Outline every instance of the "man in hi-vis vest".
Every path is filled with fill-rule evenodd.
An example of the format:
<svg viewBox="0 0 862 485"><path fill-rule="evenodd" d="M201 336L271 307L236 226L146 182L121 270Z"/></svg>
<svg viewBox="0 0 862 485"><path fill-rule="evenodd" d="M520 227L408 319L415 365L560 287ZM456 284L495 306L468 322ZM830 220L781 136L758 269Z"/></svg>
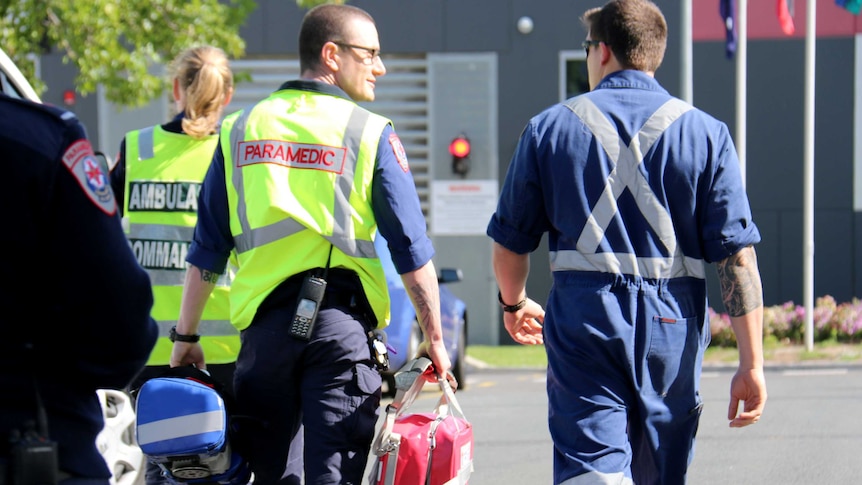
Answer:
<svg viewBox="0 0 862 485"><path fill-rule="evenodd" d="M430 357L440 375L448 374L451 365L442 341L437 274L431 259L434 253L403 147L389 120L357 105L357 101L373 101L376 78L385 74L375 22L365 11L352 6L322 5L307 12L298 36L302 79L285 82L276 92L254 106L226 117L221 127L219 146L203 184L197 228L186 260L190 263L177 333L188 337L198 332L202 308L231 254L236 254L237 269L231 288L231 321L243 333L235 380L237 414L234 445L251 464L256 484L274 484L281 480L294 435L304 427L305 483L361 484L379 411L381 386L372 331L387 326L390 312L386 280L373 243L378 230L389 243L393 259L417 310L425 338L422 352ZM206 353L197 343L176 340L170 365L203 364Z"/></svg>
<svg viewBox="0 0 862 485"><path fill-rule="evenodd" d="M554 483L565 485L605 483L626 484L684 484L703 403L699 392L702 357L711 337L707 314L706 263L716 263L724 301L739 345L739 367L730 387L729 426L744 427L759 421L767 397L763 368L762 331L763 310L761 281L753 245L761 241L752 217L733 143L725 124L669 94L653 77L664 56L668 26L659 8L648 0L613 0L584 14L587 37L583 43L591 91L564 101L533 117L522 132L487 232L495 241L492 257L507 331L520 344L544 343L548 358L547 381L550 432L554 443ZM546 312L525 294L530 255L547 232L553 283Z"/></svg>

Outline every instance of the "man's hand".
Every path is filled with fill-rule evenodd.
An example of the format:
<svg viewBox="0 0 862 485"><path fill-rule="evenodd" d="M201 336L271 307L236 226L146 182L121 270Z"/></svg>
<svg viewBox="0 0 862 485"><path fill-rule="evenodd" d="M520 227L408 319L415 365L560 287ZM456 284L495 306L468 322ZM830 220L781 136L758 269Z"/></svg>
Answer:
<svg viewBox="0 0 862 485"><path fill-rule="evenodd" d="M728 419L731 420L729 425L736 428L743 427L756 423L761 417L767 397L763 368L747 369L740 368L731 380L730 403L728 410ZM739 403L743 401L743 411L739 412Z"/></svg>
<svg viewBox="0 0 862 485"><path fill-rule="evenodd" d="M170 362L170 367L179 367L192 365L198 369L204 370L206 367L203 350L199 342L195 343L183 342L178 341L173 344Z"/></svg>
<svg viewBox="0 0 862 485"><path fill-rule="evenodd" d="M449 382L454 391L458 388L458 383L451 371L451 362L445 347L441 340L437 345L432 345L427 341L423 341L420 345L417 357L422 356L428 357L432 362L437 376L441 377L445 376ZM430 377L427 381L431 382Z"/></svg>
<svg viewBox="0 0 862 485"><path fill-rule="evenodd" d="M527 297L525 306L520 310L514 313L504 312L503 318L505 327L509 334L516 342L526 345L539 345L543 344L543 336L542 332L545 312L541 305Z"/></svg>

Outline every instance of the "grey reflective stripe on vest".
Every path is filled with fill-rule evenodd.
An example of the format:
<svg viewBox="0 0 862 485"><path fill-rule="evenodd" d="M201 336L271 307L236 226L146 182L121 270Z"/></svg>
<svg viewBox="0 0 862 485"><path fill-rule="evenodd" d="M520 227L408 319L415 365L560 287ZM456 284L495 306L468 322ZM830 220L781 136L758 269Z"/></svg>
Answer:
<svg viewBox="0 0 862 485"><path fill-rule="evenodd" d="M151 126L138 131L138 160L146 160L154 157L154 127Z"/></svg>
<svg viewBox="0 0 862 485"><path fill-rule="evenodd" d="M235 336L239 335L239 331L227 320L201 320L200 324L198 328L198 333L206 337ZM176 325L178 321L160 320L158 322L159 333L159 337L168 338L170 329Z"/></svg>
<svg viewBox="0 0 862 485"><path fill-rule="evenodd" d="M577 242L577 250L561 250L550 253L552 271L576 270L609 272L634 275L649 278L669 278L687 276L705 278L704 261L684 256L678 245L673 223L667 210L656 197L644 175L638 168L644 156L670 125L693 107L680 100L671 99L654 112L627 147L614 126L588 97L578 97L567 101L566 106L574 112L592 132L614 166ZM631 192L638 208L671 256L667 257L640 257L627 253L596 253L605 232L617 211L617 199L627 187Z"/></svg>
<svg viewBox="0 0 862 485"><path fill-rule="evenodd" d="M135 224L130 225L128 237L131 239L147 239L162 240L185 241L191 241L193 238L194 228L171 225L155 224Z"/></svg>
<svg viewBox="0 0 862 485"><path fill-rule="evenodd" d="M323 236L348 256L366 258L376 257L373 241L357 240L351 237L352 211L349 200L354 178L362 136L370 117L366 110L355 107L349 118L342 144L347 148L343 171L336 179L336 187L334 201L334 215L333 236ZM242 233L234 237L237 254L241 253L287 237L306 229L305 226L293 219L288 218L261 228L251 229L249 224L245 200L242 168L235 167L232 172L232 182L238 196L237 213ZM244 141L246 125L252 109L248 109L241 113L232 128L230 135L231 157L234 162L239 159L239 143Z"/></svg>

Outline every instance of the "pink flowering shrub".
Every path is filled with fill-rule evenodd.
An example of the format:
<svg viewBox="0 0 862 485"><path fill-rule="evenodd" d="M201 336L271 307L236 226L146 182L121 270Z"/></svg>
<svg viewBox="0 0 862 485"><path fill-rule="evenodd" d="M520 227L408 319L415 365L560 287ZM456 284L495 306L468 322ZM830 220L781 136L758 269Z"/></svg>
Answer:
<svg viewBox="0 0 862 485"><path fill-rule="evenodd" d="M855 298L850 302L838 304L832 296L827 295L816 299L812 315L815 341L835 341L847 343L862 343L862 300ZM764 308L763 328L764 338L770 337L782 343L799 344L803 343L805 330L805 305L797 305L792 302L786 302L782 304ZM711 346L735 347L736 343L729 317L726 313L719 314L709 307L708 316L712 338Z"/></svg>

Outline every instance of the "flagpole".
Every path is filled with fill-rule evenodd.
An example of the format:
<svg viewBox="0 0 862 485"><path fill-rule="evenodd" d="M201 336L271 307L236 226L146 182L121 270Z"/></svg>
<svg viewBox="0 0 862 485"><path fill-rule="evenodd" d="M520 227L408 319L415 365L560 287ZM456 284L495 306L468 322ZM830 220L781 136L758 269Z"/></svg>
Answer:
<svg viewBox="0 0 862 485"><path fill-rule="evenodd" d="M738 0L737 25L738 30L736 56L736 138L735 143L738 155L743 184L746 185L746 156L747 86L746 82L747 72L747 0Z"/></svg>
<svg viewBox="0 0 862 485"><path fill-rule="evenodd" d="M681 38L681 72L682 76L681 83L681 98L689 104L693 104L693 60L692 21L692 0L682 0L682 8L681 17L682 21Z"/></svg>
<svg viewBox="0 0 862 485"><path fill-rule="evenodd" d="M814 263L814 154L815 58L816 24L816 0L807 0L806 32L805 47L805 90L804 101L805 105L804 136L804 199L803 272L804 282L803 287L805 311L805 344L808 351L813 351Z"/></svg>

